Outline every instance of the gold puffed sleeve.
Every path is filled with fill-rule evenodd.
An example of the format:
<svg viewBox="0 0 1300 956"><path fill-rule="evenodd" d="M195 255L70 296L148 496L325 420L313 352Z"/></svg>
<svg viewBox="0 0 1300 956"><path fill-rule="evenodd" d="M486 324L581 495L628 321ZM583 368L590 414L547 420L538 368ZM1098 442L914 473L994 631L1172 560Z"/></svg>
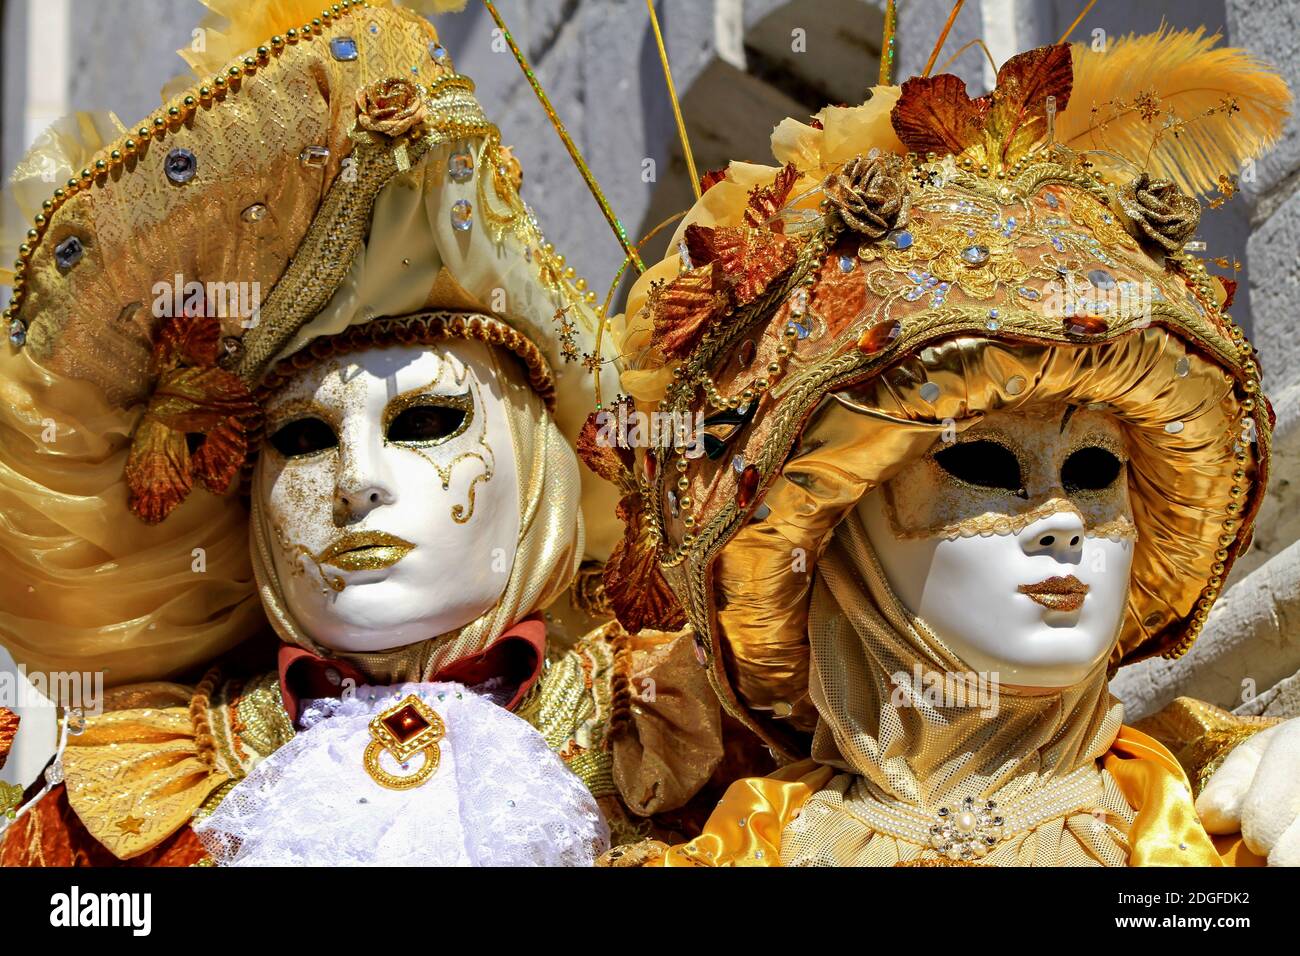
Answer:
<svg viewBox="0 0 1300 956"><path fill-rule="evenodd" d="M608 850L597 863L607 867L646 866L680 867L701 866L779 866L782 833L787 824L800 813L805 802L828 783L835 771L810 759L787 766L768 776L741 779L731 785L699 836L687 843L671 847L659 841L650 840Z"/></svg>
<svg viewBox="0 0 1300 956"><path fill-rule="evenodd" d="M1137 722L1134 726L1157 740L1172 752L1190 779L1194 795L1198 795L1229 754L1237 745L1257 733L1281 722L1279 718L1239 716L1217 706L1189 697L1179 697L1154 714Z"/></svg>
<svg viewBox="0 0 1300 956"><path fill-rule="evenodd" d="M616 639L615 714L611 730L614 780L628 810L643 817L678 809L687 803L707 782L723 758L721 707L708 682L707 673L695 658L693 632L689 629L670 633L646 629L635 635L620 633Z"/></svg>
<svg viewBox="0 0 1300 956"><path fill-rule="evenodd" d="M108 711L87 719L82 734L70 737L62 759L68 802L91 835L119 859L129 859L150 850L187 823L209 797L232 777L228 771L218 765L209 720L209 698L219 678L214 670L191 692L179 685L153 684L120 689L106 703L143 705Z"/></svg>

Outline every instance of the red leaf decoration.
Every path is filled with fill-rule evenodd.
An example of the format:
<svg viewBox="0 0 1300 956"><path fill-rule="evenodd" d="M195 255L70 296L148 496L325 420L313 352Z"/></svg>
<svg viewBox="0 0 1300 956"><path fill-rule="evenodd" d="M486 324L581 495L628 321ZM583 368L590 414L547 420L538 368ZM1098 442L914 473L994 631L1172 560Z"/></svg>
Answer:
<svg viewBox="0 0 1300 956"><path fill-rule="evenodd" d="M576 445L578 455L591 471L603 479L625 488L634 488L634 452L628 445L621 424L620 409L625 410L624 415L629 419L635 409L631 399L625 398L611 408L590 413L578 435Z"/></svg>
<svg viewBox="0 0 1300 956"><path fill-rule="evenodd" d="M625 534L616 546L605 566L603 579L605 595L620 624L630 633L636 633L645 628L668 631L678 630L686 624L685 613L664 576L658 560L656 540L651 533L640 493L632 493L620 500L617 510L618 516L625 524Z"/></svg>
<svg viewBox="0 0 1300 956"><path fill-rule="evenodd" d="M909 149L923 156L928 152L957 155L978 142L987 100L970 100L964 82L954 75L944 74L933 77L909 79L902 84L900 97L891 111L891 122L899 138Z"/></svg>
<svg viewBox="0 0 1300 956"><path fill-rule="evenodd" d="M782 234L763 229L740 227L707 227L692 225L686 228L684 238L691 261L699 265L710 263L719 267L736 306L747 305L763 293L774 280L795 264L797 253L794 244Z"/></svg>
<svg viewBox="0 0 1300 956"><path fill-rule="evenodd" d="M20 718L15 711L0 706L0 768L3 768L9 754L19 726ZM0 812L4 811L4 804L0 802Z"/></svg>
<svg viewBox="0 0 1300 956"><path fill-rule="evenodd" d="M705 193L716 184L725 180L726 172L725 168L715 170L707 171L700 177L700 190L701 194Z"/></svg>
<svg viewBox="0 0 1300 956"><path fill-rule="evenodd" d="M778 218L778 214L785 205L791 190L799 175L798 170L793 163L788 163L777 175L772 184L765 186L757 186L750 190L748 205L744 214L744 223L753 228L768 228L780 233L784 231L784 222Z"/></svg>
<svg viewBox="0 0 1300 956"><path fill-rule="evenodd" d="M155 347L155 358L162 367L151 400L134 434L125 469L129 509L147 523L159 523L186 498L196 479L211 491L220 494L228 492L247 454L247 427L256 417L259 409L239 376L215 366L220 341L220 324L214 317L182 315L166 321ZM201 439L192 454L189 437L197 436Z"/></svg>
<svg viewBox="0 0 1300 956"><path fill-rule="evenodd" d="M680 358L690 353L711 321L723 313L729 303L726 284L721 275L718 264L709 263L682 273L669 282L655 286L650 293L649 304L654 326L651 342L670 358Z"/></svg>
<svg viewBox="0 0 1300 956"><path fill-rule="evenodd" d="M1031 50L1009 58L999 70L995 89L987 99L990 105L983 125L994 141L998 156L1005 161L1010 153L1025 151L1042 137L1045 124L1047 96L1055 96L1057 112L1063 111L1068 104L1073 82L1072 60L1069 46L1063 43Z"/></svg>

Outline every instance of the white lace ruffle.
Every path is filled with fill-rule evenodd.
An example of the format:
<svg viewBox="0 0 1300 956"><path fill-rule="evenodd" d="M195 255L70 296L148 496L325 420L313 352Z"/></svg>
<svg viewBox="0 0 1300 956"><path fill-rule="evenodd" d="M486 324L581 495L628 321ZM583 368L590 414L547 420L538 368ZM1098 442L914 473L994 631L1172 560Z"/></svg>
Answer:
<svg viewBox="0 0 1300 956"><path fill-rule="evenodd" d="M440 683L360 688L349 699L307 701L299 724L305 728L233 788L211 815L192 826L206 850L219 865L328 866L375 865L466 866L587 866L608 846L608 828L591 794L529 723L457 684ZM439 769L423 785L403 792L382 787L367 774L362 763L372 717L409 693L419 694L446 722ZM380 762L389 772L403 773L386 752ZM416 755L410 761L413 772L424 756Z"/></svg>

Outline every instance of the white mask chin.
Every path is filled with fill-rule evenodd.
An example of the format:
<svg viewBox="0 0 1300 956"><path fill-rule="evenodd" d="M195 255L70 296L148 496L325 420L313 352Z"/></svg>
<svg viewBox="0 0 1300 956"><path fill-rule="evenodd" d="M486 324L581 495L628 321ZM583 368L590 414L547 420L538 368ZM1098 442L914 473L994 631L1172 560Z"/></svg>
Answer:
<svg viewBox="0 0 1300 956"><path fill-rule="evenodd" d="M1075 686L1109 655L1121 627L1128 593L1135 535L1128 495L1122 433L1116 421L1096 411L1046 405L989 415L950 443L941 442L859 503L859 511L890 586L904 606L923 621L970 670L996 676L1001 684L1045 689Z"/></svg>
<svg viewBox="0 0 1300 956"><path fill-rule="evenodd" d="M290 613L309 637L328 648L352 652L385 650L438 636L475 620L494 606L506 588L517 546L520 522L518 466L505 405L488 345L468 340L451 340L435 346L397 346L350 353L309 368L286 383L268 404L266 436L255 473L254 488L269 524L274 564Z"/></svg>

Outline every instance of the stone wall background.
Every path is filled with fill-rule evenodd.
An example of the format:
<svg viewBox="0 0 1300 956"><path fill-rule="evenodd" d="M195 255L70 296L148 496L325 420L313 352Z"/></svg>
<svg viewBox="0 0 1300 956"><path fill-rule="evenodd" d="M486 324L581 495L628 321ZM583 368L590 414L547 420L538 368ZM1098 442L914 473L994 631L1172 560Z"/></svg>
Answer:
<svg viewBox="0 0 1300 956"><path fill-rule="evenodd" d="M1206 217L1202 232L1213 254L1238 258L1245 264L1235 312L1263 351L1266 385L1279 417L1270 500L1260 520L1254 550L1240 565L1195 649L1181 662L1151 662L1126 669L1113 684L1136 717L1179 693L1193 693L1226 706L1262 707L1253 699L1300 669L1300 515L1294 485L1300 482L1300 341L1292 330L1300 263L1300 132L1293 120L1282 145L1261 162L1237 199ZM768 134L785 115L805 117L828 102L858 103L877 75L884 0L658 0L659 13L700 172L735 158L769 162ZM500 0L498 5L630 233L638 235L690 203L690 188L642 0ZM156 106L161 85L185 67L173 51L186 44L205 11L197 0L0 0L0 158L8 171L43 124L71 108L112 110L129 125ZM459 69L476 79L481 100L525 165L525 197L535 206L550 237L601 295L623 259L620 250L508 52L494 48L491 20L474 0L463 13L436 18L440 32ZM1294 86L1300 89L1300 8L1290 0L1101 0L1071 39L1153 30L1163 21L1174 27L1204 26L1280 66ZM1084 5L1083 0L968 0L939 61L980 36L999 63L1014 52L1056 40ZM919 72L951 7L951 0L901 0L897 77ZM948 67L966 78L973 94L988 90L994 71L974 47ZM800 30L806 48L791 49Z"/></svg>

